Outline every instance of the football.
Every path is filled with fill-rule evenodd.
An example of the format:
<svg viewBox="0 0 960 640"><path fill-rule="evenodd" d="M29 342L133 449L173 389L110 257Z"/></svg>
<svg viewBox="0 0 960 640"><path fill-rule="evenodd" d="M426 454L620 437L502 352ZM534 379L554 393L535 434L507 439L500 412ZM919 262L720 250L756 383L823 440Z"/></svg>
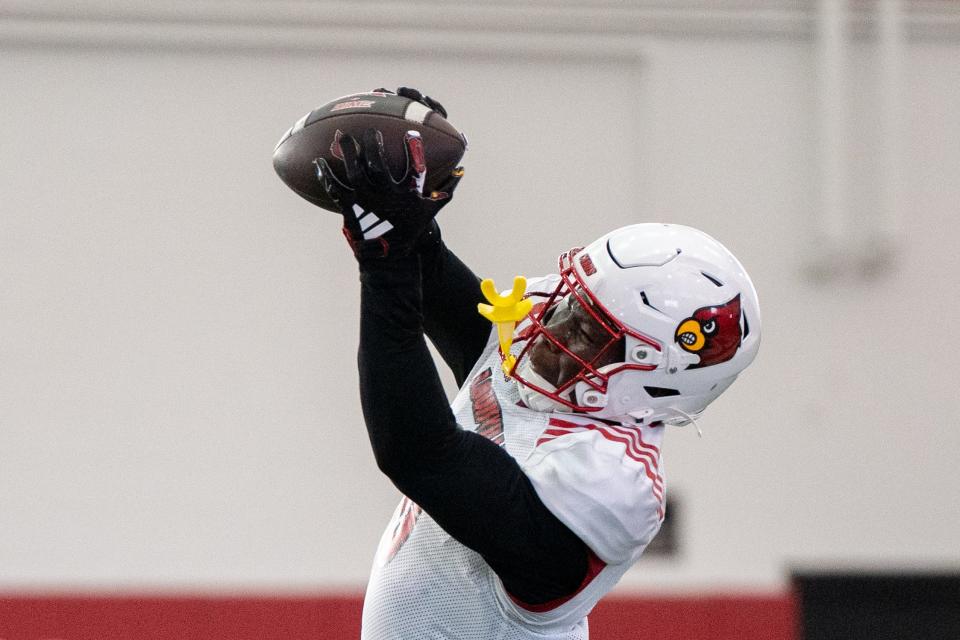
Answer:
<svg viewBox="0 0 960 640"><path fill-rule="evenodd" d="M339 147L339 136L346 133L360 140L364 131L370 128L378 129L382 133L389 166L394 176L401 176L406 166L404 135L407 131L417 130L422 138L427 168L424 192L435 191L458 165L466 149L466 138L439 113L422 103L400 95L377 91L353 94L336 99L309 112L286 131L275 148L273 156L274 169L286 185L306 200L329 211L339 212L335 204L329 199L317 177L314 159L325 158L338 178L346 182L346 176Z"/></svg>

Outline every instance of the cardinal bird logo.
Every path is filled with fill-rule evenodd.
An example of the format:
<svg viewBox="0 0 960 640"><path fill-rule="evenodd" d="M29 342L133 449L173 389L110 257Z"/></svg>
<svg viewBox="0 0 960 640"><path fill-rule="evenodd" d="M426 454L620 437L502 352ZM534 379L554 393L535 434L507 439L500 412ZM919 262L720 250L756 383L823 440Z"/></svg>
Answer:
<svg viewBox="0 0 960 640"><path fill-rule="evenodd" d="M690 366L691 369L714 365L730 360L736 353L742 341L740 294L722 305L703 307L698 309L688 318L681 322L676 331L675 339L682 349L700 356L700 362Z"/></svg>

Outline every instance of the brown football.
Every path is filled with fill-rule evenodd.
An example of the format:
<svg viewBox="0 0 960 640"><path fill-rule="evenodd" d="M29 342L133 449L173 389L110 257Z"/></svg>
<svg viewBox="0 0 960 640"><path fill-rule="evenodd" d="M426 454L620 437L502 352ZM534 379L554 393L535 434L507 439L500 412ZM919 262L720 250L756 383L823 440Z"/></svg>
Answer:
<svg viewBox="0 0 960 640"><path fill-rule="evenodd" d="M421 103L402 96L383 92L364 92L341 97L315 109L301 118L284 133L273 154L274 169L286 185L308 201L330 211L339 212L335 204L329 199L317 177L314 159L325 158L339 179L346 181L346 176L336 141L339 134L347 133L360 140L364 131L370 128L378 129L382 134L390 168L394 176L401 176L406 165L404 134L412 129L419 132L423 142L427 172L424 191L436 190L458 165L466 149L466 138L439 113Z"/></svg>

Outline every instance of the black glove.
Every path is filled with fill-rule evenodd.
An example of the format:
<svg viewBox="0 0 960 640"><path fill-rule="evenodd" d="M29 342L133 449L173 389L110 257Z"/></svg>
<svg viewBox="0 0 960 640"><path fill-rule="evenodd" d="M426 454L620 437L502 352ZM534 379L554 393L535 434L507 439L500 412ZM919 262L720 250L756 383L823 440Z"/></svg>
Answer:
<svg viewBox="0 0 960 640"><path fill-rule="evenodd" d="M329 197L338 205L344 218L344 234L358 260L406 256L413 252L418 239L433 226L433 218L449 201L464 171L458 167L437 190L424 194L423 189L426 173L422 139L417 131L409 131L405 136L406 168L402 177L397 180L392 176L386 158L381 131L369 129L364 132L360 145L351 135L343 134L339 139L348 184L340 182L324 158L315 160L318 178Z"/></svg>

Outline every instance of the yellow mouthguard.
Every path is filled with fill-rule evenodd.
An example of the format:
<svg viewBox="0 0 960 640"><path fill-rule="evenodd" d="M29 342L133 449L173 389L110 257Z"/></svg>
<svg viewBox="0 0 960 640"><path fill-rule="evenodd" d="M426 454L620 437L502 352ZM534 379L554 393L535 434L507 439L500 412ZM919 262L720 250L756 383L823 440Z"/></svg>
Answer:
<svg viewBox="0 0 960 640"><path fill-rule="evenodd" d="M526 279L521 276L515 276L512 291L504 297L498 293L492 279L484 279L481 283L481 290L486 300L491 304L478 303L478 311L482 316L496 325L501 353L503 357L502 365L505 375L509 375L515 361L515 357L509 353L516 324L530 312L533 304L532 300L522 298L526 289Z"/></svg>

